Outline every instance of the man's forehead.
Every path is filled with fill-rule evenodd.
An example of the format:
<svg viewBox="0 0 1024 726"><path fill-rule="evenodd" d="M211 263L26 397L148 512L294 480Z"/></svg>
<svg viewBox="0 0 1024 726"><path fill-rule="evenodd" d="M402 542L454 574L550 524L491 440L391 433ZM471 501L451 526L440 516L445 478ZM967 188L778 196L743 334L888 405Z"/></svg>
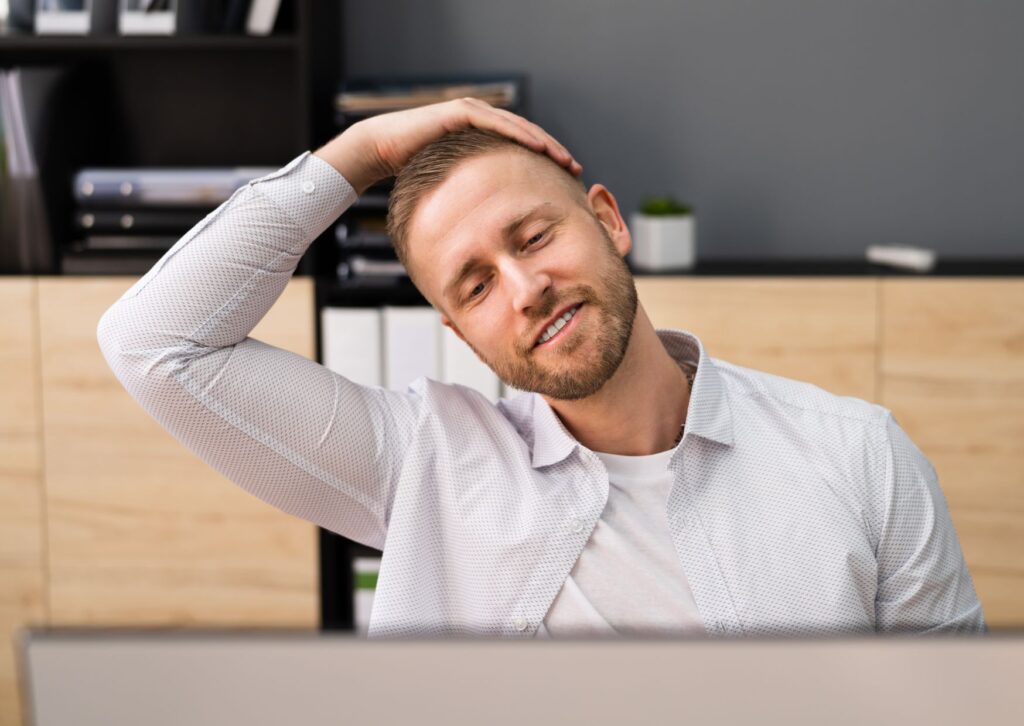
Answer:
<svg viewBox="0 0 1024 726"><path fill-rule="evenodd" d="M513 218L541 202L562 203L565 190L545 167L546 161L534 153L526 150L493 152L469 159L456 166L447 178L420 200L410 222L410 236L428 248L439 242L449 243L466 234L495 234Z"/></svg>

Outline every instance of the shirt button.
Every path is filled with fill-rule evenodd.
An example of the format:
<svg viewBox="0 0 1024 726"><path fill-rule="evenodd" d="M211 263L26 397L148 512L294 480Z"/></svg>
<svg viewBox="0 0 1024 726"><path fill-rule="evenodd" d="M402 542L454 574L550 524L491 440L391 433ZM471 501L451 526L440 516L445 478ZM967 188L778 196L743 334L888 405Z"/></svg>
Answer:
<svg viewBox="0 0 1024 726"><path fill-rule="evenodd" d="M520 617L515 619L514 624L517 630L522 631L527 628L527 621L523 618Z"/></svg>
<svg viewBox="0 0 1024 726"><path fill-rule="evenodd" d="M582 521L578 518L572 519L570 524L571 528L574 533L578 533L582 531L584 526Z"/></svg>
<svg viewBox="0 0 1024 726"><path fill-rule="evenodd" d="M302 191L307 194L312 193L315 189L315 184L311 181L305 181L302 185Z"/></svg>

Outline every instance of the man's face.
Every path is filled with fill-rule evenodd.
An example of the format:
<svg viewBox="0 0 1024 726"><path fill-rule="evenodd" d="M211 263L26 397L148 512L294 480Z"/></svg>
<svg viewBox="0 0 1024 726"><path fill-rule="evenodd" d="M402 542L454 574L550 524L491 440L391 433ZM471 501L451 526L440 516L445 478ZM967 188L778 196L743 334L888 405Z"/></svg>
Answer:
<svg viewBox="0 0 1024 726"><path fill-rule="evenodd" d="M409 267L422 293L441 311L444 324L452 328L507 385L558 399L575 400L594 394L617 369L626 351L636 313L637 299L633 278L622 257L629 250L630 238L613 197L602 185L594 185L584 200L582 190L574 193L566 173L532 152L500 151L463 161L442 184L421 200L408 226ZM552 324L560 330L548 340L540 340ZM558 321L575 310L565 325Z"/></svg>

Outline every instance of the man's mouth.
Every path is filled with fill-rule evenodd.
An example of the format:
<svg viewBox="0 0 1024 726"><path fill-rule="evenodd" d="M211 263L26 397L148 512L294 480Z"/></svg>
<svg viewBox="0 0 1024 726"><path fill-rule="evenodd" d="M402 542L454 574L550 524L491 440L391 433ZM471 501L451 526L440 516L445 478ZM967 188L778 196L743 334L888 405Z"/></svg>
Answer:
<svg viewBox="0 0 1024 726"><path fill-rule="evenodd" d="M534 348L558 341L566 328L571 326L574 319L579 309L584 305L580 302L569 306L552 318L535 341Z"/></svg>

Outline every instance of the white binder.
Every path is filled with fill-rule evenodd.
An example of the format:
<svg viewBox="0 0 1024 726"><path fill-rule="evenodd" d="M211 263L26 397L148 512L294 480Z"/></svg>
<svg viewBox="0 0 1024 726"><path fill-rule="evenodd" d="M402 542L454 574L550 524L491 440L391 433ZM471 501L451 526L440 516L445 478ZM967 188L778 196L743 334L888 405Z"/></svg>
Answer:
<svg viewBox="0 0 1024 726"><path fill-rule="evenodd" d="M384 333L384 386L389 389L404 392L409 384L421 376L427 377L437 381L441 381L440 358L441 323L438 313L431 307L422 306L412 307L389 307L383 307Z"/></svg>
<svg viewBox="0 0 1024 726"><path fill-rule="evenodd" d="M356 383L374 386L382 385L381 336L381 315L378 308L334 308L326 307L321 310L321 346L324 366Z"/></svg>
<svg viewBox="0 0 1024 726"><path fill-rule="evenodd" d="M477 390L494 403L498 400L500 392L500 381L494 372L478 358L474 351L449 328L442 325L442 373L444 382L461 384Z"/></svg>

